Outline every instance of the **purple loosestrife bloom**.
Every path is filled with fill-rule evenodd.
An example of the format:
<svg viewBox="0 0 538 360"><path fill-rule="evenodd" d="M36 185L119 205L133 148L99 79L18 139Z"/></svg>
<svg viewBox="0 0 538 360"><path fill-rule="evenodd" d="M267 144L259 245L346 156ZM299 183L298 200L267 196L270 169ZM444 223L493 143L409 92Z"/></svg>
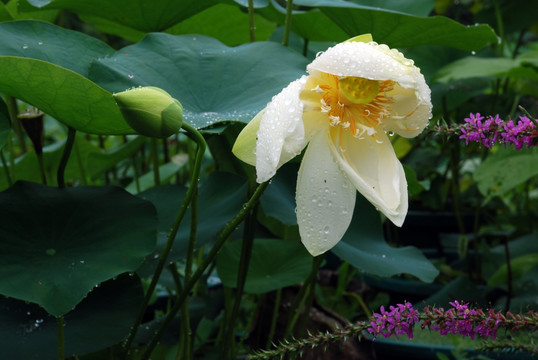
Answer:
<svg viewBox="0 0 538 360"><path fill-rule="evenodd" d="M498 142L514 146L516 149L520 150L524 147L535 146L538 144L538 132L535 123L526 116L521 116L517 123L513 120L505 121L500 118L498 114L494 117L490 115L486 118L479 113L473 114L471 113L468 118L464 119L465 123L458 127L461 134L459 139L465 139L467 145L471 142L479 142L488 148L492 148L494 144Z"/></svg>

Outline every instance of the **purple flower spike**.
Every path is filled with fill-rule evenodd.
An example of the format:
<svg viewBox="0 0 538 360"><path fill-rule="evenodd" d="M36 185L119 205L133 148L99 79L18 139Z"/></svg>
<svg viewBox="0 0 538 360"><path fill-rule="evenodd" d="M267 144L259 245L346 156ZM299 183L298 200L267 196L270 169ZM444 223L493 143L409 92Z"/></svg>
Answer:
<svg viewBox="0 0 538 360"><path fill-rule="evenodd" d="M478 142L482 144L487 148L492 148L494 144L498 142L514 146L516 149L520 150L524 147L534 146L538 145L538 132L535 123L526 116L521 116L517 123L512 120L506 121L502 120L497 113L494 117L490 115L486 118L479 113L473 114L471 113L468 118L464 119L465 123L457 127L455 130L461 132L460 139L465 139L467 145L471 142Z"/></svg>

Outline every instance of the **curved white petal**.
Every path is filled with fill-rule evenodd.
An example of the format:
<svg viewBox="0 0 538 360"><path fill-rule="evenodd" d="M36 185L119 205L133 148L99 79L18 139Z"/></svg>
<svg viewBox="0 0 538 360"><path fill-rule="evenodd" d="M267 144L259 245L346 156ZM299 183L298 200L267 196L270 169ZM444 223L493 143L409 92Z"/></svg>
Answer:
<svg viewBox="0 0 538 360"><path fill-rule="evenodd" d="M396 157L390 141L383 131L378 131L375 139L369 135L359 139L346 132L341 132L341 138L335 139L329 143L330 149L341 170L358 191L380 211L384 213L395 225L401 226L407 213L408 205L407 184L403 167ZM334 140L340 146L336 147Z"/></svg>
<svg viewBox="0 0 538 360"><path fill-rule="evenodd" d="M299 97L300 92L306 81L306 75L291 83L271 100L265 109L262 116L257 134L256 149L256 159L257 181L260 183L268 180L273 176L279 167L300 153L306 145L305 134L302 119L303 105Z"/></svg>
<svg viewBox="0 0 538 360"><path fill-rule="evenodd" d="M307 69L310 74L315 75L319 72L342 76L353 76L366 78L379 81L390 80L396 83L394 90L387 94L394 102L391 107L389 116L383 119L386 130L394 131L405 137L414 137L422 131L431 117L432 106L431 101L431 92L419 68L414 65L413 61L405 58L402 53L383 44L356 42L343 42L329 49L308 65Z"/></svg>
<svg viewBox="0 0 538 360"><path fill-rule="evenodd" d="M392 80L398 83L405 88L409 88L418 89L417 83L424 80L418 68L414 65L412 60L407 59L398 51L383 44L356 42L343 42L332 47L319 56L311 63L306 67L309 73L314 70L340 76L353 76L366 78L374 80ZM427 86L424 89L420 87L420 91L426 90Z"/></svg>
<svg viewBox="0 0 538 360"><path fill-rule="evenodd" d="M238 158L244 162L253 166L257 165L256 164L256 143L257 133L259 129L261 119L264 113L265 109L257 114L243 129L238 136L236 140L232 149L232 153Z"/></svg>
<svg viewBox="0 0 538 360"><path fill-rule="evenodd" d="M296 197L297 207L296 211L301 240L308 251L314 256L320 255L333 247L342 237L350 224L355 203L356 191L353 186L340 171L331 154L328 147L328 136L327 132L320 131L312 138L308 146L301 164L298 176Z"/></svg>
<svg viewBox="0 0 538 360"><path fill-rule="evenodd" d="M421 133L427 125L431 115L432 106L429 99L419 99L415 90L403 88L396 84L393 90L387 94L391 98L395 101L390 105L390 116L384 119L382 124L385 131L391 131L408 138L414 137Z"/></svg>

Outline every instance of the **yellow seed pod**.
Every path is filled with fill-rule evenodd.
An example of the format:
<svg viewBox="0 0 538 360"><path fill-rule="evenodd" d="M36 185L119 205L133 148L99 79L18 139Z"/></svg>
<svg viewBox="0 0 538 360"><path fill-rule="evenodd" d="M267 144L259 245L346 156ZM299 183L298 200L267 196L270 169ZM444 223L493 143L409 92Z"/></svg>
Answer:
<svg viewBox="0 0 538 360"><path fill-rule="evenodd" d="M183 119L183 108L180 102L172 97L162 89L154 87L138 87L114 94L113 96L120 109L123 116L129 125L140 134L150 137L165 138L178 132L181 127Z"/></svg>

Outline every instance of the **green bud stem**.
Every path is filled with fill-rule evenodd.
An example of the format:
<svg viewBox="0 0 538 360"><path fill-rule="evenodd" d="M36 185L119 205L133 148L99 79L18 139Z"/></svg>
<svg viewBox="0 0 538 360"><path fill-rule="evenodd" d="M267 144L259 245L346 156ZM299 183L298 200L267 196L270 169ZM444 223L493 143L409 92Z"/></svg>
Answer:
<svg viewBox="0 0 538 360"><path fill-rule="evenodd" d="M167 260L169 254L171 250L181 223L188 207L197 191L199 177L203 158L207 146L204 138L196 129L183 122L182 127L186 132L188 136L192 138L198 145L189 187L176 217L167 238L167 241L161 255L151 282L148 288L142 305L125 345L124 359L126 358L128 351L135 337L144 315L152 295L154 291Z"/></svg>

